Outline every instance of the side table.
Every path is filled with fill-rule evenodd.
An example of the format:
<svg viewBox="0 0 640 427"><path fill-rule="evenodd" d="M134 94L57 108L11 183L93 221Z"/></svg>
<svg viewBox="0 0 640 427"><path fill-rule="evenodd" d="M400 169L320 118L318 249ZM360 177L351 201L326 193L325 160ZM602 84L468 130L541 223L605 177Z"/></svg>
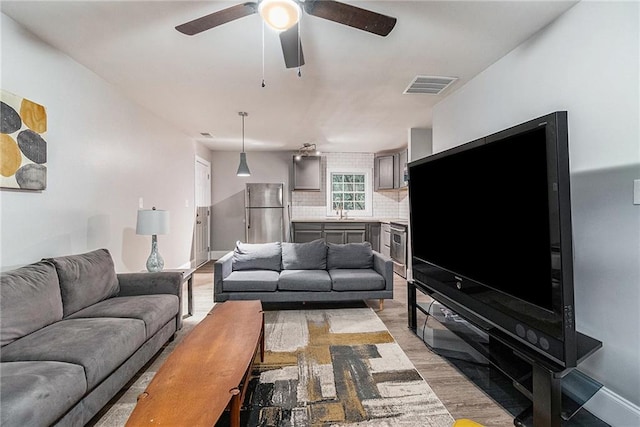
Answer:
<svg viewBox="0 0 640 427"><path fill-rule="evenodd" d="M196 270L195 268L189 268L187 269L165 269L162 271L171 272L180 272L182 275L182 283L187 282L187 303L188 305L187 314L183 315L183 319L193 315L193 275Z"/></svg>

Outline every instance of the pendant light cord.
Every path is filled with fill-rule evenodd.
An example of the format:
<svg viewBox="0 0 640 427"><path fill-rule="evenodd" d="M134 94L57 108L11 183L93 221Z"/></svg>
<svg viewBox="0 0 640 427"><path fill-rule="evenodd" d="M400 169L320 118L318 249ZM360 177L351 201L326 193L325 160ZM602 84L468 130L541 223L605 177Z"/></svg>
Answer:
<svg viewBox="0 0 640 427"><path fill-rule="evenodd" d="M298 74L297 72L298 77L301 77L301 66L300 62L301 54L301 36L300 38L301 30L301 23L302 19L300 19L297 25L298 34L297 35L297 40L298 60Z"/></svg>
<svg viewBox="0 0 640 427"><path fill-rule="evenodd" d="M263 19L262 24L262 81L261 86L264 88L266 86L265 81L265 23Z"/></svg>

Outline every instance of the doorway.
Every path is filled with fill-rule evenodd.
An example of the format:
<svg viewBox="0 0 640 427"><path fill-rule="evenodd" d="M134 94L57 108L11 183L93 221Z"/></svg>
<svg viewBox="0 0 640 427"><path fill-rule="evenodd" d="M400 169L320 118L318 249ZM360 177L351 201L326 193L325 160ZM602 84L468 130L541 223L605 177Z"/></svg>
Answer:
<svg viewBox="0 0 640 427"><path fill-rule="evenodd" d="M195 244L195 262L196 268L209 261L210 245L210 215L211 193L211 163L203 158L196 156L195 167L195 199L196 215L194 236Z"/></svg>

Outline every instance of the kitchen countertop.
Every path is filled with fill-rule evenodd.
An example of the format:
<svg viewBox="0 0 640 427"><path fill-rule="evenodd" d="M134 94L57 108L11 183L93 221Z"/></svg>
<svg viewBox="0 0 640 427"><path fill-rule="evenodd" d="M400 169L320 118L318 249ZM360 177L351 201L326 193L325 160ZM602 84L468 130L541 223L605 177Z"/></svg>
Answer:
<svg viewBox="0 0 640 427"><path fill-rule="evenodd" d="M387 223L397 221L402 221L402 219L394 218L386 218L364 217L348 217L348 219L341 219L330 217L320 218L322 217L316 217L314 218L297 218L291 219L291 222L308 223L348 223L352 222L357 223Z"/></svg>

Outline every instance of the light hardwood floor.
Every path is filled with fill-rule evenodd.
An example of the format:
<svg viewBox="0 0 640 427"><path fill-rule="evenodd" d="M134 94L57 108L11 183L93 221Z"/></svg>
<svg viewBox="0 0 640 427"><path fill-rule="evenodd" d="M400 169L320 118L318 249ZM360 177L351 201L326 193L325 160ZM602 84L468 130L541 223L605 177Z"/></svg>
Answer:
<svg viewBox="0 0 640 427"><path fill-rule="evenodd" d="M513 417L448 362L428 349L422 341L407 327L407 290L406 281L394 273L394 300L385 300L383 311L379 311L378 300L367 301L370 307L375 310L400 346L455 419L470 418L488 427L506 427L513 426ZM135 403L135 398L144 390L139 381L121 391L116 399L104 408L89 425L97 427L122 427ZM213 305L213 262L209 262L197 270L194 275L193 292L194 316L185 320L185 324L194 325L208 313ZM158 366L175 346L175 342L167 346L156 359L149 363L137 377L144 378L157 370ZM186 334L190 328L185 328L179 334ZM186 313L186 300L184 309Z"/></svg>

